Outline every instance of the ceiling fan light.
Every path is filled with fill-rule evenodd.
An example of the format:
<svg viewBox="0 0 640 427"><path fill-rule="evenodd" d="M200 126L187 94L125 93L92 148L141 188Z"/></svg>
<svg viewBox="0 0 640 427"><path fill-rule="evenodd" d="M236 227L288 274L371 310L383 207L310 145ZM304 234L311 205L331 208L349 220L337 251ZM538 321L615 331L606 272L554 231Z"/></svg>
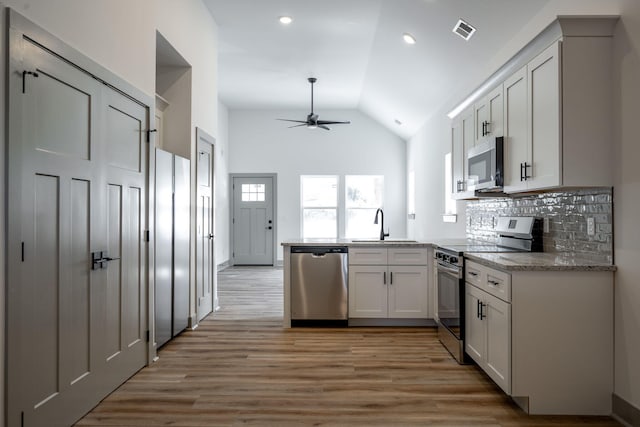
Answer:
<svg viewBox="0 0 640 427"><path fill-rule="evenodd" d="M284 25L289 25L294 20L289 16L280 16L279 18L279 22Z"/></svg>
<svg viewBox="0 0 640 427"><path fill-rule="evenodd" d="M416 44L416 40L412 35L408 33L404 33L403 35L403 39L405 42L406 43L412 45Z"/></svg>

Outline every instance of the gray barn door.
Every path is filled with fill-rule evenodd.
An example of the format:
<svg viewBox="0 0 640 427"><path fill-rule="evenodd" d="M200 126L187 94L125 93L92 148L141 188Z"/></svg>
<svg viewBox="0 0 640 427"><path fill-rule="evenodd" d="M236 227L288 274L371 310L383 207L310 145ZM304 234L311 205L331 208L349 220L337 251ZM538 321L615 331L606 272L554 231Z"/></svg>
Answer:
<svg viewBox="0 0 640 427"><path fill-rule="evenodd" d="M234 244L233 251L234 265L273 265L274 228L273 207L273 177L233 177L233 240Z"/></svg>
<svg viewBox="0 0 640 427"><path fill-rule="evenodd" d="M9 278L7 309L8 313L8 425L41 426L69 426L146 363L146 282L142 235L146 228L145 201L147 157L143 131L147 129L147 110L32 42L20 36L18 54L13 55L10 89L9 200ZM102 261L93 270L92 253L100 252Z"/></svg>
<svg viewBox="0 0 640 427"><path fill-rule="evenodd" d="M196 269L197 313L198 321L204 318L213 310L215 270L214 254L213 197L214 192L213 149L213 138L197 128L197 148L198 152L196 168L197 178L197 226Z"/></svg>

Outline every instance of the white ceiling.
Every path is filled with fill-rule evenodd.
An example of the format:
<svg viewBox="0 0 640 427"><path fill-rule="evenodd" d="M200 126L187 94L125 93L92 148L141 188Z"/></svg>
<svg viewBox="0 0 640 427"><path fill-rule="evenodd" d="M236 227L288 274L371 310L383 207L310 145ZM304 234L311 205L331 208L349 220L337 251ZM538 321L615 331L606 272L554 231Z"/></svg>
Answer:
<svg viewBox="0 0 640 427"><path fill-rule="evenodd" d="M441 110L443 105L453 107L459 96L459 87L469 85L470 70L481 68L550 0L222 0L204 0L219 27L219 73L218 88L221 101L231 109L301 109L308 114L310 98L309 76L318 78L315 88L315 109L322 119L348 120L348 117L323 117L321 109L359 109L405 139L413 136L429 116ZM460 17L478 29L468 43L451 31ZM406 31L417 39L416 45L407 45L401 38ZM293 23L285 27L277 21L283 15L293 16ZM397 126L396 119L403 123Z"/></svg>

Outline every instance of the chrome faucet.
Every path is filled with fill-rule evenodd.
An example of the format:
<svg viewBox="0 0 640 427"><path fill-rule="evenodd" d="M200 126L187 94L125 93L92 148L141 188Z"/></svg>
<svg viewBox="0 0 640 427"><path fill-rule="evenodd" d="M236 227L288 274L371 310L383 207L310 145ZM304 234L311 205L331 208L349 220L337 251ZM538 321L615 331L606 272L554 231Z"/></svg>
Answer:
<svg viewBox="0 0 640 427"><path fill-rule="evenodd" d="M378 224L378 215L379 213L381 218L380 225L381 223L380 234L380 239L382 242L385 238L385 237L389 236L389 233L384 233L384 214L382 209L378 208L375 215L374 224Z"/></svg>

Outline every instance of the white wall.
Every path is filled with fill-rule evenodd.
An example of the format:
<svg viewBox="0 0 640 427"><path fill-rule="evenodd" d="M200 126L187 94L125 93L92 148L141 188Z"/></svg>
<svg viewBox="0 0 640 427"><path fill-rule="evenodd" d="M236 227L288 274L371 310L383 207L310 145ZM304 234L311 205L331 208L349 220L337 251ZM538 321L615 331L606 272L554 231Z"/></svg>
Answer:
<svg viewBox="0 0 640 427"><path fill-rule="evenodd" d="M155 61L156 29L160 32L192 66L192 105L191 141L195 141L195 126L199 126L212 135L217 136L217 27L207 8L198 0L179 2L168 0L92 0L8 0L0 3L3 11L5 5L12 8L142 91L152 97L155 91ZM1 227L0 246L0 270L2 283L0 287L0 366L4 366L5 268L4 262L5 246L5 230ZM0 81L5 82L6 23L4 12L0 24ZM5 135L4 83L0 88L0 135ZM0 390L0 419L4 419L4 386ZM4 150L0 150L0 180L4 181ZM0 186L0 198L4 199L5 186L3 181ZM0 376L4 385L4 368L0 369ZM4 224L5 207L1 214L1 223ZM225 174L219 182L227 179Z"/></svg>
<svg viewBox="0 0 640 427"><path fill-rule="evenodd" d="M229 112L227 108L224 104L218 103L218 136L216 140L215 153L215 220L214 224L215 228L215 258L218 265L225 263L230 259L229 253L230 223L229 194L229 182L228 184L229 170Z"/></svg>
<svg viewBox="0 0 640 427"><path fill-rule="evenodd" d="M406 237L406 191L405 142L369 117L355 110L324 110L320 112L321 119L350 120L352 124L332 126L332 130L297 128L288 129L289 123L275 120L281 118L304 119L308 112L300 110L274 110L260 111L230 110L229 117L230 158L229 173L277 173L278 188L277 225L278 259L282 260L282 250L278 243L284 240L301 238L300 213L300 175L329 174L341 175L350 174L385 175L385 228L389 228L391 237Z"/></svg>
<svg viewBox="0 0 640 427"><path fill-rule="evenodd" d="M444 180L445 172L444 167L445 155L451 151L451 141L449 121L444 119L446 112L442 111L440 115L434 117L427 121L415 135L407 142L407 172L414 171L416 186L416 205L415 220L408 220L408 237L419 240L430 240L444 238L465 238L465 202L456 203L458 218L456 223L443 223L442 216L445 211L445 185Z"/></svg>

